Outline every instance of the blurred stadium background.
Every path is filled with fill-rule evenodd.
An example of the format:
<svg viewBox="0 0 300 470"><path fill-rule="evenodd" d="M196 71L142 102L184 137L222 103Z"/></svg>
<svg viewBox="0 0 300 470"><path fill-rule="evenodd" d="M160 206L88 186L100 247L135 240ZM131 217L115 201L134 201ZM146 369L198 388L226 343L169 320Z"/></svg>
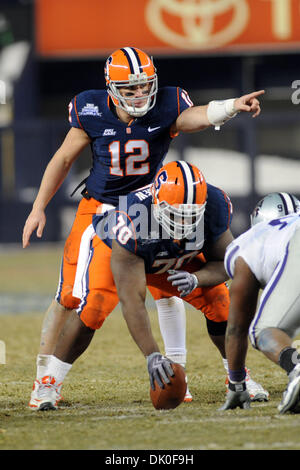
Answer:
<svg viewBox="0 0 300 470"><path fill-rule="evenodd" d="M153 55L158 72L160 86L169 85L181 86L189 92L194 104L205 104L212 99L231 98L257 89L266 89L266 94L262 98L262 114L257 120L241 115L216 131L212 128L201 133L179 136L174 141L168 158L197 162L209 181L227 191L234 204L233 232L236 236L248 227L248 214L259 197L273 190L289 191L299 196L300 156L299 108L300 93L300 0L137 0L107 2L102 0L0 0L0 244L20 243L23 226L37 192L44 169L68 130L68 103L74 95L85 89L104 88L103 66L109 53L122 46L134 45ZM47 208L47 225L42 242L60 242L66 238L77 202L76 197L70 198L71 192L88 173L91 161L90 152L86 151L74 166L66 182ZM32 242L38 241L34 235Z"/></svg>

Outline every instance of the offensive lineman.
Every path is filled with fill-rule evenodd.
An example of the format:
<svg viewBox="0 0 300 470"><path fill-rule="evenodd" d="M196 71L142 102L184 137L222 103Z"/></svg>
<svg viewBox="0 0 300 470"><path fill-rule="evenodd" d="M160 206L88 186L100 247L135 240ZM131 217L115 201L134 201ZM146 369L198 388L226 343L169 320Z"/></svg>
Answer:
<svg viewBox="0 0 300 470"><path fill-rule="evenodd" d="M160 169L154 183L129 194L116 209L103 216L96 216L84 233L79 256L73 295L79 299L77 312L66 326L54 353L55 360L60 362L68 372L76 359L86 350L94 335L120 300L124 316L131 335L146 358L152 387L154 378L160 383L161 378L168 381L170 359L161 355L157 343L153 337L145 304L146 286L154 296L157 290L166 298L181 294L186 301L205 314L208 332L211 339L225 360L225 334L229 304L229 294L225 283L227 276L223 262L226 247L233 239L230 229L232 212L229 198L223 191L211 185L207 185L202 173L194 166L182 161L168 163ZM63 370L56 370L54 361L50 362L38 391L39 410L51 410L57 407L57 389L61 386L66 374ZM102 305L97 311L89 309L89 296L94 294L102 298Z"/></svg>

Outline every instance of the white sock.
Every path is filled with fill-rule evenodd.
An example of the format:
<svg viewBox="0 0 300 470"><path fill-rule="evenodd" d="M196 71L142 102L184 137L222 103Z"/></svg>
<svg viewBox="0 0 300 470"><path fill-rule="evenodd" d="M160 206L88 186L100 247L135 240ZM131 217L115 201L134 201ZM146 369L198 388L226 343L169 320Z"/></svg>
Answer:
<svg viewBox="0 0 300 470"><path fill-rule="evenodd" d="M184 304L183 300L177 297L170 298L166 298L158 300L156 302L158 313L158 317L160 329L164 343L165 351L166 356L175 362L181 364L184 368L186 364L186 317Z"/></svg>
<svg viewBox="0 0 300 470"><path fill-rule="evenodd" d="M37 370L36 375L36 379L39 380L40 380L47 374L45 373L52 355L38 354L36 360Z"/></svg>
<svg viewBox="0 0 300 470"><path fill-rule="evenodd" d="M222 358L223 364L225 369L228 375L229 370L228 366L228 362L227 359Z"/></svg>
<svg viewBox="0 0 300 470"><path fill-rule="evenodd" d="M50 360L47 368L46 375L51 376L53 376L58 384L62 383L72 366L73 365L62 361L53 355Z"/></svg>

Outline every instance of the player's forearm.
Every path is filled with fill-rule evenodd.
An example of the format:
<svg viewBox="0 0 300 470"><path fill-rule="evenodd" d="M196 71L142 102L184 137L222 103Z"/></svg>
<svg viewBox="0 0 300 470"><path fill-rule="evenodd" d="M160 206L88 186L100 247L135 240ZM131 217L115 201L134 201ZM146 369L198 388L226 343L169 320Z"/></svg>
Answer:
<svg viewBox="0 0 300 470"><path fill-rule="evenodd" d="M58 151L49 163L45 171L43 176L38 194L33 205L33 209L44 210L49 202L53 197L65 179L71 167L71 163L66 159L60 157Z"/></svg>
<svg viewBox="0 0 300 470"><path fill-rule="evenodd" d="M211 125L208 119L207 114L207 105L203 106L197 106L189 108L182 112L179 116L176 121L176 130L179 132L183 132L190 133L195 132L206 129L207 127Z"/></svg>
<svg viewBox="0 0 300 470"><path fill-rule="evenodd" d="M245 363L248 346L248 328L245 328L240 325L234 325L228 322L226 333L225 343L226 357L228 361L228 365L230 370L235 371L243 369L245 367Z"/></svg>
<svg viewBox="0 0 300 470"><path fill-rule="evenodd" d="M224 267L224 261L208 261L199 271L192 273L195 274L198 280L198 287L207 287L217 285L222 283L228 280L228 276Z"/></svg>
<svg viewBox="0 0 300 470"><path fill-rule="evenodd" d="M154 352L159 352L159 348L152 334L152 332L149 317L147 311L143 302L136 302L132 301L131 295L129 300L121 302L123 315L127 324L130 333L137 345L145 356L147 356Z"/></svg>
<svg viewBox="0 0 300 470"><path fill-rule="evenodd" d="M159 348L152 334L148 313L145 306L146 288L146 278L144 260L126 250L113 240L112 244L111 267L120 302L122 307L122 312L128 327L130 333L137 345L145 356L149 355L153 352L159 352Z"/></svg>
<svg viewBox="0 0 300 470"><path fill-rule="evenodd" d="M202 130L212 125L218 128L230 119L236 116L237 112L252 112L254 118L260 114L260 105L257 97L264 93L264 89L259 91L250 93L241 97L223 100L216 100L210 101L208 105L204 106L198 106L189 108L182 112L175 122L176 128L172 129L173 131L194 132Z"/></svg>
<svg viewBox="0 0 300 470"><path fill-rule="evenodd" d="M233 280L230 289L230 304L225 341L226 357L227 357L230 370L241 370L245 365L245 361L248 345L248 336L249 328L255 312L258 292L255 281L253 289L243 282L243 278L238 278ZM242 259L239 259L236 265L240 266Z"/></svg>
<svg viewBox="0 0 300 470"><path fill-rule="evenodd" d="M45 171L40 187L39 192L35 201L33 209L44 210L47 205L59 188L65 179L73 163L79 156L82 150L90 144L90 138L83 130L72 127L69 131L60 147L56 152L50 161Z"/></svg>

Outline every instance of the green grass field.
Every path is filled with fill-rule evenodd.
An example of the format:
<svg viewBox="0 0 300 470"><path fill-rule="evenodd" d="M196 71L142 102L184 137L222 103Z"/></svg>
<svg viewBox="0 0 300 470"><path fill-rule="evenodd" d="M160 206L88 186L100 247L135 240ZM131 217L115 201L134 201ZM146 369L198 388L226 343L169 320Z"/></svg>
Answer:
<svg viewBox="0 0 300 470"><path fill-rule="evenodd" d="M119 309L115 309L101 330L97 332L90 347L74 365L66 379L63 391L64 401L56 412L33 412L27 406L35 373L35 360L38 349L43 312L15 314L5 313L0 315L0 339L6 343L6 364L0 365L0 450L81 450L141 450L145 449L186 450L286 450L299 449L300 415L278 415L277 407L286 384L285 373L250 347L247 363L254 379L262 383L270 392L270 402L253 404L251 410L218 411L225 398L225 374L219 354L209 340L201 313L191 309L187 311L188 376L190 389L194 398L193 403L180 405L177 409L168 411L156 411L149 400L149 384L145 361L129 334ZM46 250L31 248L24 251L0 251L0 296L9 293L21 300L22 294L33 293L37 290L46 295L54 295L60 261L61 248L52 247ZM156 313L151 311L150 316L156 338L161 342Z"/></svg>

